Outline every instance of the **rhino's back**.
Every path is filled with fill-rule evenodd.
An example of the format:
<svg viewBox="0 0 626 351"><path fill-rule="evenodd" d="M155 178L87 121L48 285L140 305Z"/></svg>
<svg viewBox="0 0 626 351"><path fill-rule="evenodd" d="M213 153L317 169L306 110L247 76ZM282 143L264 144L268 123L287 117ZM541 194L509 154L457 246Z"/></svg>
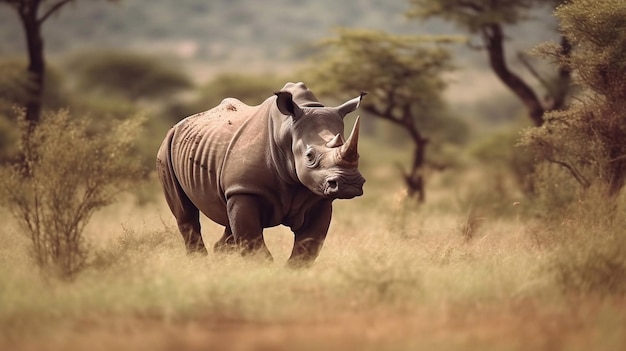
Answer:
<svg viewBox="0 0 626 351"><path fill-rule="evenodd" d="M258 157L253 154L261 149L266 137L267 119L263 118L266 109L263 105L249 106L236 99L229 98L224 100L219 105L207 111L189 117L176 124L171 148L174 172L182 188L190 199L203 213L216 222L223 225L227 225L226 205L226 193L229 187L238 186L238 184L225 184L241 177L238 173L244 174L260 167Z"/></svg>

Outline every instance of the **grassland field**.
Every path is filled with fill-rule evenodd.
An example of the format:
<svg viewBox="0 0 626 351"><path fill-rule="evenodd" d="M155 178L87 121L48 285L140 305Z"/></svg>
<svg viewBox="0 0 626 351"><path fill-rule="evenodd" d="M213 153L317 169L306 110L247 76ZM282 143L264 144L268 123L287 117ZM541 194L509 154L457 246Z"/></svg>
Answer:
<svg viewBox="0 0 626 351"><path fill-rule="evenodd" d="M147 193L155 193L152 201L140 204L129 194L94 216L85 233L94 254L91 266L71 282L62 282L41 273L28 256L28 242L6 211L1 213L0 242L0 350L427 350L626 350L626 301L623 294L568 290L554 268L566 246L576 253L571 257L586 256L584 240L569 246L561 242L564 236L593 235L619 231L598 225L588 217L572 215L571 219L550 225L528 213L525 200L516 193L493 193L493 179L474 167L430 175L426 204L418 205L404 195L394 163L403 159L390 150L372 151L377 146L365 144L361 153L366 184L363 198L335 202L333 222L321 255L312 267L298 271L284 267L294 238L287 228L267 229L265 239L275 261L270 264L233 255L188 256L156 182L143 185ZM203 223L204 240L211 245L221 234L220 228L206 219Z"/></svg>

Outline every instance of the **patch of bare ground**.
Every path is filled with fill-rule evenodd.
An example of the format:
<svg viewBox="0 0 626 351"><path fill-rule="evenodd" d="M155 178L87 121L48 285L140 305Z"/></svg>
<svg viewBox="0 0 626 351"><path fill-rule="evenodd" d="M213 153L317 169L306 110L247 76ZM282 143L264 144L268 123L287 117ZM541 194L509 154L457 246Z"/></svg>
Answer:
<svg viewBox="0 0 626 351"><path fill-rule="evenodd" d="M351 349L366 350L558 350L618 350L626 348L626 300L592 300L588 299L551 305L534 301L468 306L445 304L401 311L390 309L365 310L323 315L316 317L300 316L281 321L263 322L206 316L183 321L172 321L150 318L118 319L91 319L51 329L42 334L9 338L0 343L0 349L7 350L221 350L343 350Z"/></svg>

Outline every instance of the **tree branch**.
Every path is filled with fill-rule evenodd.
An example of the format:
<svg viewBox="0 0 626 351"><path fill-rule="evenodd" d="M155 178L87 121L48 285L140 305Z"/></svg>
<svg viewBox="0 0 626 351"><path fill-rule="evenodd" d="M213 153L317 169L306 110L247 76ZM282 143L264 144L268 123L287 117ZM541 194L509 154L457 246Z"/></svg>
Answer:
<svg viewBox="0 0 626 351"><path fill-rule="evenodd" d="M392 88L387 91L387 106L384 112L384 115L389 118L394 119L393 116L393 107L395 104L395 98L394 89Z"/></svg>
<svg viewBox="0 0 626 351"><path fill-rule="evenodd" d="M532 76L536 78L539 82L548 92L552 97L555 93L550 85L539 73L532 65L528 60L524 54L523 52L518 52L517 56L520 61L526 68L531 74Z"/></svg>
<svg viewBox="0 0 626 351"><path fill-rule="evenodd" d="M560 64L558 72L558 82L557 89L553 96L553 100L550 110L558 110L562 109L565 104L566 99L570 88L571 76L571 70L568 65ZM563 35L561 35L561 43L560 41L561 48L560 52L561 56L569 59L571 55L572 46L568 39Z"/></svg>
<svg viewBox="0 0 626 351"><path fill-rule="evenodd" d="M518 76L510 71L506 63L503 45L504 38L501 26L500 24L495 23L486 26L482 28L482 33L487 49L490 64L494 72L503 83L521 99L529 112L530 117L536 126L540 126L543 122L544 109L536 95L529 85Z"/></svg>
<svg viewBox="0 0 626 351"><path fill-rule="evenodd" d="M577 171L574 167L567 163L563 161L559 161L551 157L546 157L546 160L550 162L558 165L563 167L570 172L570 173L577 181L580 184L585 188L588 188L591 184L584 176Z"/></svg>
<svg viewBox="0 0 626 351"><path fill-rule="evenodd" d="M373 114L379 117L379 118L387 120L395 124L403 126L403 125L402 121L396 118L392 115L380 110L372 105L364 105L363 108L364 110Z"/></svg>
<svg viewBox="0 0 626 351"><path fill-rule="evenodd" d="M485 8L474 2L470 1L459 1L458 4L459 7L468 9L476 12L477 13L483 13L485 10Z"/></svg>
<svg viewBox="0 0 626 351"><path fill-rule="evenodd" d="M60 1L51 6L38 20L39 23L43 23L46 20L54 13L64 6L65 5L70 2L72 2L75 0L60 0Z"/></svg>

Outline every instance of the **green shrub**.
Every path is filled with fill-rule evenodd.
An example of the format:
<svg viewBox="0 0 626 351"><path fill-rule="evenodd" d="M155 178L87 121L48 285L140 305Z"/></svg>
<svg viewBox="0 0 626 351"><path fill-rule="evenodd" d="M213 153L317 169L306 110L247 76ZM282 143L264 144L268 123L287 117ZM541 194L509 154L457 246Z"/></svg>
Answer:
<svg viewBox="0 0 626 351"><path fill-rule="evenodd" d="M197 92L197 96L191 101L185 102L178 101L171 104L165 112L172 123L176 123L181 119L193 114L210 109L216 106L225 98L229 97L236 98L249 105L256 105L261 103L282 87L288 79L281 76L264 74L258 75L253 74L231 73L223 73L216 76L199 88Z"/></svg>
<svg viewBox="0 0 626 351"><path fill-rule="evenodd" d="M533 185L529 175L533 173L535 166L534 156L526 150L517 146L520 135L517 128L514 129L498 132L484 138L472 146L470 151L473 156L486 165L487 170L494 175L499 174L512 176L520 190L527 194L532 193L533 189Z"/></svg>
<svg viewBox="0 0 626 351"><path fill-rule="evenodd" d="M130 101L167 99L192 87L191 79L185 74L179 66L157 57L130 52L106 51L105 50L80 53L69 59L67 65L76 76L78 84L78 88L84 91L98 93L125 99Z"/></svg>
<svg viewBox="0 0 626 351"><path fill-rule="evenodd" d="M89 248L83 236L83 230L95 211L113 202L116 195L137 181L140 170L139 164L128 153L138 133L141 122L137 117L111 126L108 132L89 136L87 121L72 119L67 111L45 114L36 128L30 128L23 115L19 116L22 141L19 149L24 162L0 170L0 199L15 218L22 230L30 239L32 256L39 267L50 269L62 278L72 278L87 265Z"/></svg>
<svg viewBox="0 0 626 351"><path fill-rule="evenodd" d="M522 142L543 159L561 167L585 189L596 183L606 186L606 196L614 200L626 183L626 107L626 64L624 59L626 52L626 3L620 0L610 0L599 2L588 0L566 1L555 13L560 22L561 31L572 45L572 54L564 53L556 44L546 44L537 49L545 55L553 58L565 68L576 72L576 81L580 87L580 93L567 110L550 112L544 116L545 122L540 128L533 128L526 131Z"/></svg>

